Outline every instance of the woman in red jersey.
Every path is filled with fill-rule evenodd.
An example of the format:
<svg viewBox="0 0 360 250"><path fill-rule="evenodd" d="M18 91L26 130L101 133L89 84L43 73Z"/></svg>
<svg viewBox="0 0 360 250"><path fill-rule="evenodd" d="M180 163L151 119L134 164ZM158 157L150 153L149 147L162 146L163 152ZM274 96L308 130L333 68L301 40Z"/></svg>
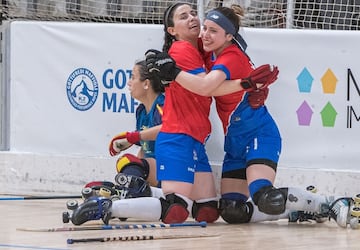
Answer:
<svg viewBox="0 0 360 250"><path fill-rule="evenodd" d="M295 211L306 219L312 219L317 220L322 217L332 216L340 226L346 226L346 219L349 209L349 203L346 198L332 202L331 198L309 192L304 189L290 187L282 188L275 188L273 184L276 174L277 164L281 150L281 138L277 126L267 109L264 105L252 105L251 92L239 91L228 95L215 97L218 114L223 124L225 139L225 155L223 166L220 207L222 218L229 223L240 223L286 217L289 211ZM216 91L219 87L223 88L223 81L233 79L245 79L255 71L249 58L241 45L238 33L239 28L241 9L234 5L234 9L223 7L216 8L208 13L204 22L204 28L201 35L205 51L212 52L211 57L207 57L206 64L211 70L203 79L179 70L174 64L173 58L169 58L163 53L148 56L147 60L150 71L160 71L162 78L173 79L190 90L201 95L216 95ZM265 97L267 92L267 85L272 82L267 82L265 86L261 86L259 90ZM241 86L246 89L246 82L239 80ZM297 210L310 212L305 215ZM209 89L216 90L209 93ZM301 222L304 218L298 217ZM169 56L173 56L169 50ZM258 86L253 86L256 90ZM251 197L252 201L247 201Z"/></svg>

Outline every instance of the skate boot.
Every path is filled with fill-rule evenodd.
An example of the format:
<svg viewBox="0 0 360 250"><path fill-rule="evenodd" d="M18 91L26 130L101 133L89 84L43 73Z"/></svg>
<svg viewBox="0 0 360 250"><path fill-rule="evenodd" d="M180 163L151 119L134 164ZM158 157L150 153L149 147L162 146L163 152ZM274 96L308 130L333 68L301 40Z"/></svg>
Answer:
<svg viewBox="0 0 360 250"><path fill-rule="evenodd" d="M322 223L328 220L329 214L329 205L326 203L324 203L320 205L320 212L316 213L315 212L301 211L293 211L289 213L289 222L308 222L315 221L318 223Z"/></svg>
<svg viewBox="0 0 360 250"><path fill-rule="evenodd" d="M93 220L97 220L102 219L105 224L109 224L108 223L111 218L111 212L109 211L113 202L109 199L104 197L97 197L93 196L95 197L91 197L84 201L84 203L80 205L75 209L74 209L72 214L70 218L73 224L76 225L80 225L88 221Z"/></svg>
<svg viewBox="0 0 360 250"><path fill-rule="evenodd" d="M330 219L334 219L338 225L339 226L345 228L346 228L349 223L350 217L350 209L353 203L354 203L352 198L350 197L343 197L335 200L330 206L329 220Z"/></svg>
<svg viewBox="0 0 360 250"><path fill-rule="evenodd" d="M349 197L345 197L339 198L333 202L330 206L329 220L330 219L334 219L339 226L345 228L346 228L348 224L353 229L358 229L359 227L360 211L360 194L358 194L353 198Z"/></svg>

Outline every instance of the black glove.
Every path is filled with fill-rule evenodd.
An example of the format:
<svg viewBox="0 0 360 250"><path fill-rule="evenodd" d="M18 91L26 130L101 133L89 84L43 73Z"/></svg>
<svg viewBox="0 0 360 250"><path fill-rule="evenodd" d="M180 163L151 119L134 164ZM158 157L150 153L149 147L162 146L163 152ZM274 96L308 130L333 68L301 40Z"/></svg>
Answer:
<svg viewBox="0 0 360 250"><path fill-rule="evenodd" d="M170 83L171 81L175 80L176 76L181 72L181 69L177 67L175 61L165 52L161 52L153 49L149 49L145 54L147 67L150 73L157 75L160 79L162 83L162 84L166 85Z"/></svg>
<svg viewBox="0 0 360 250"><path fill-rule="evenodd" d="M248 101L250 106L255 109L260 107L263 106L268 95L269 90L268 87L266 87L264 88L258 89L248 92Z"/></svg>

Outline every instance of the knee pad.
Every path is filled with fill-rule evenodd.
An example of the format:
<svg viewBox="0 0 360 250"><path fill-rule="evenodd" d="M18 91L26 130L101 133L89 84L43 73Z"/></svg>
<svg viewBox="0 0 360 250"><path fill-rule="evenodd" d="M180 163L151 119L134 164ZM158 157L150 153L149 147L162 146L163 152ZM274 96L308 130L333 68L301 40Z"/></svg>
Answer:
<svg viewBox="0 0 360 250"><path fill-rule="evenodd" d="M221 218L222 217L227 223L231 224L248 223L250 220L252 216L254 210L253 205L249 202L245 202L241 200L220 199L220 206L219 204Z"/></svg>
<svg viewBox="0 0 360 250"><path fill-rule="evenodd" d="M149 165L148 163L145 159L141 159L131 154L125 154L119 158L116 163L116 167L117 173L123 173L140 177L146 180L149 174Z"/></svg>
<svg viewBox="0 0 360 250"><path fill-rule="evenodd" d="M287 193L286 189L278 189L272 186L268 186L262 188L254 194L253 200L254 202L258 207L259 211L260 211L267 214L274 215L278 215L284 212L286 207L286 201Z"/></svg>
<svg viewBox="0 0 360 250"><path fill-rule="evenodd" d="M162 209L161 218L163 222L168 224L173 223L182 223L188 218L189 212L187 209L188 205L186 201L180 197L173 193L165 196L165 200L164 198L160 198Z"/></svg>
<svg viewBox="0 0 360 250"><path fill-rule="evenodd" d="M217 201L213 200L201 203L194 202L192 208L192 215L195 220L199 222L204 221L208 222L206 223L211 223L215 221L219 218L218 203Z"/></svg>

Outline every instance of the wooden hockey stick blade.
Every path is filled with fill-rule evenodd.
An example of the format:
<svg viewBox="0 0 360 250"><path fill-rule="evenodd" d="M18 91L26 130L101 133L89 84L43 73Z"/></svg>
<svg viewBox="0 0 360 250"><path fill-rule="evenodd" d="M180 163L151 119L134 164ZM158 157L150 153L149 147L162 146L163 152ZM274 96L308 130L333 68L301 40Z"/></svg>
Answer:
<svg viewBox="0 0 360 250"><path fill-rule="evenodd" d="M39 232L53 232L76 231L99 230L120 230L133 229L164 228L187 227L206 227L207 223L205 221L201 222L197 222L179 223L165 224L161 223L155 224L127 224L109 225L105 225L83 226L65 227L53 228L17 228L18 231Z"/></svg>

